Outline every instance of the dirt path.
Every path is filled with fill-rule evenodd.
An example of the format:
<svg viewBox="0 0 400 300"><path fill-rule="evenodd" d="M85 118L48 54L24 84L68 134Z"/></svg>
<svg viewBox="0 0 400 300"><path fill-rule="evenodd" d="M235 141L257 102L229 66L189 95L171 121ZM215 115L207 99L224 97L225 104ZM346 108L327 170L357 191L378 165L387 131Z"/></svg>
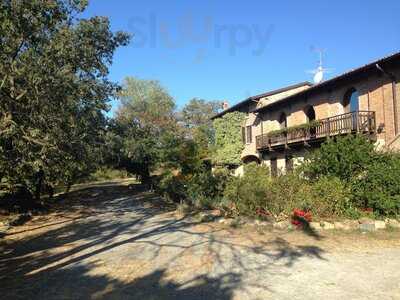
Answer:
<svg viewBox="0 0 400 300"><path fill-rule="evenodd" d="M35 218L24 226L12 228L0 244L0 299L218 299L400 299L400 232L390 231L364 235L359 233L331 233L316 237L299 232L274 232L249 228L232 229L216 223L200 224L188 219L176 220L173 213L160 208L161 202L150 194L134 192L125 185L115 184L101 184L88 187L72 193L68 199L62 200L51 214Z"/></svg>

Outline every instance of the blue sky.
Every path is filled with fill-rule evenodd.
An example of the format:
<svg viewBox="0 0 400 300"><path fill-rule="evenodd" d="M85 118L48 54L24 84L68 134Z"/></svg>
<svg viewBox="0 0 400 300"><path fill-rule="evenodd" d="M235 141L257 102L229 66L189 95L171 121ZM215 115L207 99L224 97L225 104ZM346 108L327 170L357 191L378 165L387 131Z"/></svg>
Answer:
<svg viewBox="0 0 400 300"><path fill-rule="evenodd" d="M129 32L134 35L131 44L117 51L110 72L110 79L121 83L126 76L159 80L175 99L179 108L192 98L196 97L208 100L228 100L231 105L249 96L294 83L313 79L306 71L317 67L318 55L313 49L320 48L325 49L324 66L333 69L328 78L386 55L400 50L400 0L375 1L371 0L299 1L269 1L265 0L243 1L211 0L196 1L180 0L113 1L91 0L88 8L83 17L96 15L107 16L111 20L112 30L121 30ZM113 108L118 105L114 101Z"/></svg>

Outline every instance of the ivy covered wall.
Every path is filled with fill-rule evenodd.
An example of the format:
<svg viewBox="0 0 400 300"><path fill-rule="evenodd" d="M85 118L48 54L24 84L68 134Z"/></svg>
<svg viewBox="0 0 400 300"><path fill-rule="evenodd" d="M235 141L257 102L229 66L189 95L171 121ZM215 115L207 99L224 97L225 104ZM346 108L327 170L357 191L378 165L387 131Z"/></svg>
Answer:
<svg viewBox="0 0 400 300"><path fill-rule="evenodd" d="M238 165L241 163L240 156L244 148L243 142L242 141L241 126L244 121L246 117L246 113L239 112L235 112L227 113L222 117L214 120L213 125L215 132L215 142L213 154L213 163L220 165L225 164L234 165Z"/></svg>

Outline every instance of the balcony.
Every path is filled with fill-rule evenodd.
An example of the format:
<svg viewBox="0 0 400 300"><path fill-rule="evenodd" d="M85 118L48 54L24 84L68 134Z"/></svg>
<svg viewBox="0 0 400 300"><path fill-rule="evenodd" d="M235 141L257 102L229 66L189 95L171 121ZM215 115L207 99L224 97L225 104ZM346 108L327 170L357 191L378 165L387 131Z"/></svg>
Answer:
<svg viewBox="0 0 400 300"><path fill-rule="evenodd" d="M291 127L282 130L274 131L256 137L256 144L257 150L272 150L281 147L287 147L291 145L320 141L328 137L333 136L351 133L357 133L370 134L374 133L376 129L375 116L375 112L367 111L357 111L343 114L315 121L309 124L303 124L299 126Z"/></svg>

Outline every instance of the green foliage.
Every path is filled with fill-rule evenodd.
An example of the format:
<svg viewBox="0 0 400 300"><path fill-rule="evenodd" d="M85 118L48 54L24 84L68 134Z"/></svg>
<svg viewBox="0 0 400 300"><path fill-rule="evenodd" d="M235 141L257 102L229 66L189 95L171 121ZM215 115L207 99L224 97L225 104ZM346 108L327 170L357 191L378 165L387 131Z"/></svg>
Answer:
<svg viewBox="0 0 400 300"><path fill-rule="evenodd" d="M311 211L314 216L316 216L327 219L327 218L354 217L355 210L350 200L350 192L347 186L337 177L328 177L324 176L313 182L306 182L301 191L303 199L305 199L304 206Z"/></svg>
<svg viewBox="0 0 400 300"><path fill-rule="evenodd" d="M280 176L275 178L271 178L266 167L252 163L247 165L243 176L232 179L227 185L224 194L224 199L226 203L233 202L236 210L240 214L255 216L258 209L262 209L270 213L275 216L285 215L286 216L290 215L294 209L304 209L309 210L317 217L339 217L347 214L351 209L351 205L349 201L349 191L341 180L336 178L321 177L313 183L303 178L300 173L295 172Z"/></svg>
<svg viewBox="0 0 400 300"><path fill-rule="evenodd" d="M175 118L174 113L175 104L173 99L163 87L156 81L138 80L140 79L130 77L126 78L122 89L119 94L122 101L122 105L118 111L115 119L111 123L106 138L106 148L105 159L108 164L118 168L122 168L133 174L137 174L145 184L149 182L151 173L161 166L166 164L173 165L184 155L183 152L184 135Z"/></svg>
<svg viewBox="0 0 400 300"><path fill-rule="evenodd" d="M236 112L232 112L224 115L223 117L215 119L213 122L215 133L215 140L213 158L213 162L218 165L239 165L241 162L240 155L244 147L242 139L241 130L241 126L246 117L246 113Z"/></svg>
<svg viewBox="0 0 400 300"><path fill-rule="evenodd" d="M390 153L377 153L372 161L366 167L364 173L353 178L351 182L352 198L355 205L364 208L372 208L375 214L379 216L400 216L400 158L398 154Z"/></svg>
<svg viewBox="0 0 400 300"><path fill-rule="evenodd" d="M280 129L270 131L266 134L269 136L279 135L285 133L289 133L304 129L309 129L314 128L321 124L321 121L316 120L312 120L312 121L300 125L288 127Z"/></svg>
<svg viewBox="0 0 400 300"><path fill-rule="evenodd" d="M208 125L210 128L212 124L211 117L217 113L219 108L222 106L222 102L218 101L207 101L202 99L194 98L189 101L182 109L182 121L184 122L185 126L189 128L193 128L198 127L204 125Z"/></svg>
<svg viewBox="0 0 400 300"><path fill-rule="evenodd" d="M257 208L265 207L266 203L267 195L271 179L269 175L269 170L264 166L259 166L255 163L251 163L245 166L244 175L241 177L235 177L227 183L224 193L224 199L226 203L234 203L236 209L239 214L254 215Z"/></svg>
<svg viewBox="0 0 400 300"><path fill-rule="evenodd" d="M53 185L64 183L70 184L88 175L96 168L106 122L103 112L108 108L107 102L116 92L118 86L106 79L115 49L128 43L129 37L123 32L111 33L108 19L103 17L93 17L89 19L77 18L86 6L87 1L2 1L0 5L0 30L1 34L0 57L0 182L8 186L21 185L33 190L35 173L41 166L46 174L46 182Z"/></svg>
<svg viewBox="0 0 400 300"><path fill-rule="evenodd" d="M163 174L157 186L158 192L170 200L177 202L184 202L192 206L199 208L213 208L220 201L227 182L231 177L227 171L219 169L214 175L204 164L189 173L184 174L179 172L175 172L168 171Z"/></svg>
<svg viewBox="0 0 400 300"><path fill-rule="evenodd" d="M97 169L94 173L90 175L90 181L102 181L118 179L124 179L129 177L127 172L123 170L118 170L105 167L102 167Z"/></svg>
<svg viewBox="0 0 400 300"><path fill-rule="evenodd" d="M207 101L202 99L194 98L189 101L183 108L181 112L178 116L179 119L183 124L187 132L187 136L189 137L198 145L201 158L205 158L209 159L211 155L210 151L210 147L214 142L214 132L212 125L211 117L217 113L222 104L220 101Z"/></svg>
<svg viewBox="0 0 400 300"><path fill-rule="evenodd" d="M324 144L307 158L306 162L301 168L306 176L313 181L319 179L335 177L343 183L344 187L342 192L346 194L341 197L346 200L346 207L340 209L347 215L357 216L361 213L363 209L372 208L376 216L392 216L400 214L400 188L398 183L400 179L400 159L398 154L378 152L374 148L373 144L366 137L349 135L344 137L340 137L335 140L330 140ZM323 193L329 196L329 189L327 188ZM328 186L330 182L326 180L325 185ZM330 195L333 200L335 194Z"/></svg>
<svg viewBox="0 0 400 300"><path fill-rule="evenodd" d="M353 177L362 174L365 169L371 162L375 156L374 145L366 137L359 135L356 136L348 135L343 137L339 137L335 139L329 139L318 149L312 152L309 157L307 157L303 166L303 170L307 176L313 179L323 176L337 177L345 182L351 181Z"/></svg>

